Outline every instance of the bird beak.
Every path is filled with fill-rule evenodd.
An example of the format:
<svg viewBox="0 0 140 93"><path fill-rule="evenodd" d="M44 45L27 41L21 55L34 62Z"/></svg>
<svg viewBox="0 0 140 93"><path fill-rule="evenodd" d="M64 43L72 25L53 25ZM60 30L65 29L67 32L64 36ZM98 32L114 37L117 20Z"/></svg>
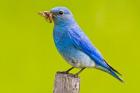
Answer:
<svg viewBox="0 0 140 93"><path fill-rule="evenodd" d="M45 11L37 13L42 16L48 21L50 22L48 23L52 23L53 19L52 17L52 13L48 11Z"/></svg>

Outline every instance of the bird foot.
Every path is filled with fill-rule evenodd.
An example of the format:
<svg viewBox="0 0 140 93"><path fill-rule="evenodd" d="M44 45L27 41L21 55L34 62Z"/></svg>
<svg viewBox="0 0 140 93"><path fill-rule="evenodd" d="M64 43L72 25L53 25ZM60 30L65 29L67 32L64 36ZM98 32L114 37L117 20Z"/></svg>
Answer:
<svg viewBox="0 0 140 93"><path fill-rule="evenodd" d="M78 78L79 77L79 73L73 74L66 71L60 71L56 73L59 74L65 74L71 76L75 78Z"/></svg>
<svg viewBox="0 0 140 93"><path fill-rule="evenodd" d="M78 74L74 74L74 77L77 78L79 77Z"/></svg>
<svg viewBox="0 0 140 93"><path fill-rule="evenodd" d="M60 71L56 73L68 74L70 73L66 71Z"/></svg>

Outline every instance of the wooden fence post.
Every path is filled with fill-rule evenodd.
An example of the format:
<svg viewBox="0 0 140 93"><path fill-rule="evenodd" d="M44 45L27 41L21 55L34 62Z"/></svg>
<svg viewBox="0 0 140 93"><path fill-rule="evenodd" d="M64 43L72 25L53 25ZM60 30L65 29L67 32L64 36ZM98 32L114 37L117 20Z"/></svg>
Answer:
<svg viewBox="0 0 140 93"><path fill-rule="evenodd" d="M57 71L55 78L54 89L54 93L79 93L80 87L80 78L79 77L75 77L73 74L69 74L58 72Z"/></svg>

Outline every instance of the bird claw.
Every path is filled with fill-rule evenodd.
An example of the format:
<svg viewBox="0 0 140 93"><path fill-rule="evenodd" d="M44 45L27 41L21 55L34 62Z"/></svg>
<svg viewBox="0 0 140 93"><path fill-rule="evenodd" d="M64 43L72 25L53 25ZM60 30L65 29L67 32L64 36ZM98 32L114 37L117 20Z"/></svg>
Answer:
<svg viewBox="0 0 140 93"><path fill-rule="evenodd" d="M66 71L61 71L63 72L57 72L59 73L66 74L70 74Z"/></svg>
<svg viewBox="0 0 140 93"><path fill-rule="evenodd" d="M73 75L75 76L73 77L78 78L78 74L77 73Z"/></svg>

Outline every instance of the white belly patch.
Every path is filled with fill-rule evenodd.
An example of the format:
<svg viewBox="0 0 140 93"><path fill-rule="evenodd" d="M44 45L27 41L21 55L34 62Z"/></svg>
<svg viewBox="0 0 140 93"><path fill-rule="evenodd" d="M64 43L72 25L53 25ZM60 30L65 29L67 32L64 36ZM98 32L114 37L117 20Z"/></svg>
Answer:
<svg viewBox="0 0 140 93"><path fill-rule="evenodd" d="M80 51L76 50L78 51L72 52L72 51L63 55L63 56L68 63L75 67L81 68L84 67L91 67L89 68L95 67L95 62L86 54L81 51Z"/></svg>

